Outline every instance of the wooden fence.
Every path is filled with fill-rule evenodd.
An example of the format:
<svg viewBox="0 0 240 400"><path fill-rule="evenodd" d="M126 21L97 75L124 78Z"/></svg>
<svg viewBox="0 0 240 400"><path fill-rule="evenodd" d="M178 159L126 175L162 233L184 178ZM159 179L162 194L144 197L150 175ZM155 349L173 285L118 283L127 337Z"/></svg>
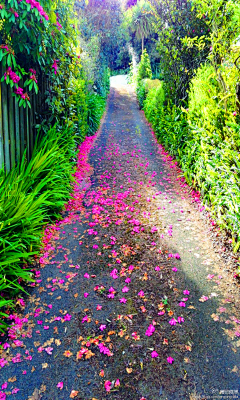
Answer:
<svg viewBox="0 0 240 400"><path fill-rule="evenodd" d="M31 108L27 107L28 108L19 107L15 97L12 96L12 88L4 82L0 83L0 169L4 168L7 173L20 161L25 150L28 161L30 160L32 153L37 133L37 130L35 126L41 122L42 115L47 111L45 100L45 93L48 88L48 82L41 76L38 78L39 90L38 94L30 94ZM23 87L20 80L19 86Z"/></svg>

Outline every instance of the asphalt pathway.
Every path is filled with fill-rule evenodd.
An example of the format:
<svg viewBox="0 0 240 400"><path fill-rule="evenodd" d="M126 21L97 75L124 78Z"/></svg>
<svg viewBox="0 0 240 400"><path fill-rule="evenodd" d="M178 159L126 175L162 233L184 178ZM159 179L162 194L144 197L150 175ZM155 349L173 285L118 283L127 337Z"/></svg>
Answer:
<svg viewBox="0 0 240 400"><path fill-rule="evenodd" d="M33 268L37 281L27 288L31 296L19 300L16 311L10 315L12 326L7 336L1 338L3 347L0 351L0 400L11 399L23 400L52 399L102 400L106 399L131 400L240 398L240 340L239 291L230 276L216 246L214 251L210 230L197 193L191 193L174 162L159 144L138 107L133 90L124 77L113 78L106 113L100 131L93 137L87 139L79 148L73 199L67 204L61 220L44 231L42 255Z"/></svg>

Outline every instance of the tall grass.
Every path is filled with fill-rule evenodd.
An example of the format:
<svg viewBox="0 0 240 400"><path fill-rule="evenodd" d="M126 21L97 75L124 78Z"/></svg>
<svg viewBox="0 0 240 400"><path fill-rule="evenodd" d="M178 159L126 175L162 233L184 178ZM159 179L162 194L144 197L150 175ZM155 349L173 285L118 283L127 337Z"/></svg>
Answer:
<svg viewBox="0 0 240 400"><path fill-rule="evenodd" d="M70 198L73 167L72 157L76 146L73 132L69 128L58 131L54 126L43 137L39 136L36 141L32 157L28 164L24 153L21 163L8 174L0 172L0 309L13 304L12 299L22 288L21 283L34 280L29 268L22 268L33 254L37 252L40 246L43 226L59 213L66 201ZM3 320L4 312L0 310L0 332L6 327Z"/></svg>

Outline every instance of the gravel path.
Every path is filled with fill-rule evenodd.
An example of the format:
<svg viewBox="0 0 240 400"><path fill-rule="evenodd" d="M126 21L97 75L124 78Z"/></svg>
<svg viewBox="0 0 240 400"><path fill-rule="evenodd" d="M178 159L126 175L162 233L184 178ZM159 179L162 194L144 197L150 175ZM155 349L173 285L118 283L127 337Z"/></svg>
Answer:
<svg viewBox="0 0 240 400"><path fill-rule="evenodd" d="M210 231L197 200L192 197L186 184L178 176L178 170L167 154L157 143L153 134L137 104L135 96L125 77L113 77L107 111L99 133L80 147L78 158L77 180L72 201L67 205L63 220L45 231L43 252L38 265L34 266L38 283L28 288L30 294L11 317L14 322L8 338L3 337L4 348L0 352L1 379L0 384L0 399L52 399L102 400L106 399L131 400L240 398L240 340L239 291L229 274L216 245L214 250Z"/></svg>

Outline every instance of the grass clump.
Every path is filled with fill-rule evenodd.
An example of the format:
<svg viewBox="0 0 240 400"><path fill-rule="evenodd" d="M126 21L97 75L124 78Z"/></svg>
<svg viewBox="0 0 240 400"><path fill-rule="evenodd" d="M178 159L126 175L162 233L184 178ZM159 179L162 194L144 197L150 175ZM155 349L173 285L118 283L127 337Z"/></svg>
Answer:
<svg viewBox="0 0 240 400"><path fill-rule="evenodd" d="M7 174L1 171L0 180L0 310L4 310L4 307L13 305L12 298L21 291L23 282L33 281L32 273L25 265L40 248L43 226L53 218L57 216L59 212L70 197L73 168L73 156L76 145L73 130L68 128L58 131L55 125L44 135L37 138L31 159L28 164L25 154L20 164ZM5 315L3 311L0 311L0 332L7 326L3 320Z"/></svg>

